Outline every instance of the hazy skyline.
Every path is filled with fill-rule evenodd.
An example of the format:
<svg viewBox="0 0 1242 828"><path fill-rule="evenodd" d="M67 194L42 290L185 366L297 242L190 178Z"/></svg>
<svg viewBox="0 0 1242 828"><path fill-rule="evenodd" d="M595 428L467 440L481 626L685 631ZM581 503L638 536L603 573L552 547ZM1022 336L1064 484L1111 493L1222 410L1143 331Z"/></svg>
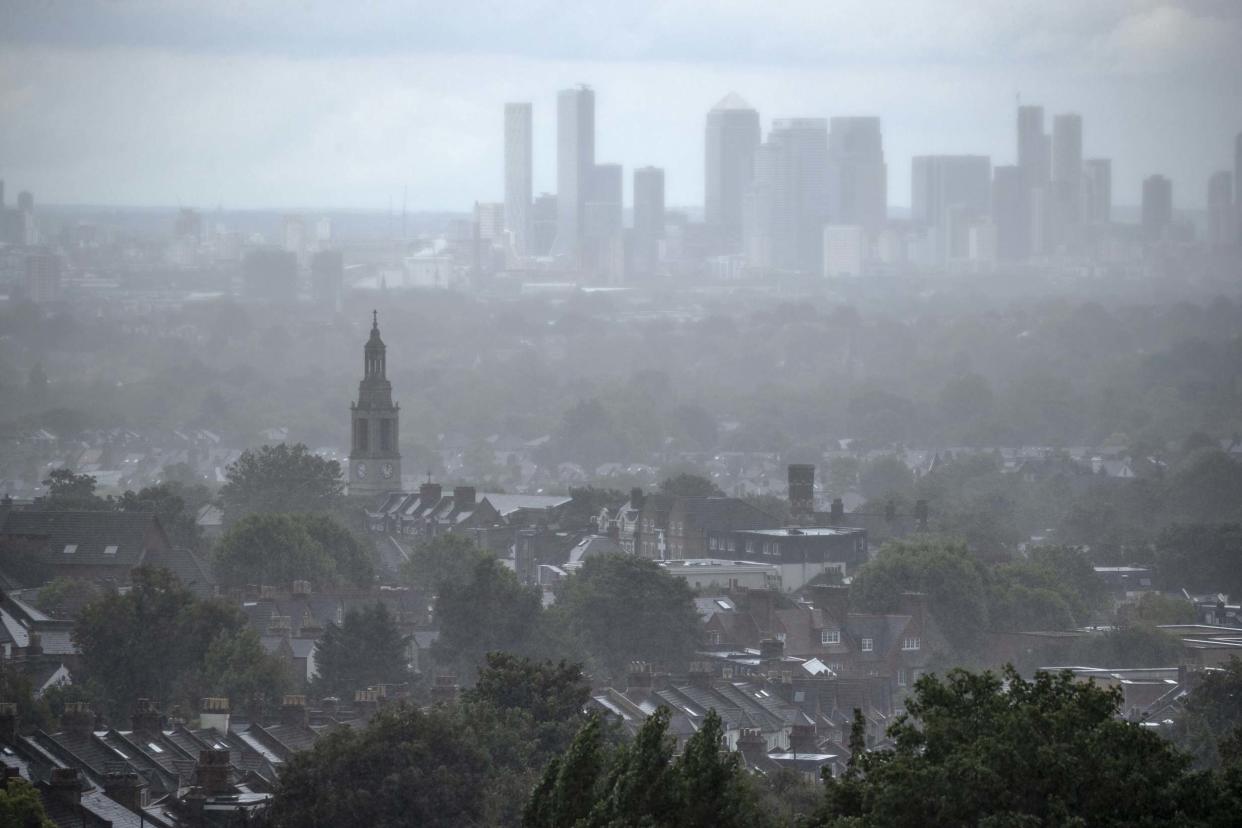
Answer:
<svg viewBox="0 0 1242 828"><path fill-rule="evenodd" d="M882 118L891 205L910 204L910 156L935 153L988 153L996 165L1015 161L1015 95L1055 113L1081 113L1084 157L1112 157L1115 202L1137 205L1143 177L1157 172L1171 177L1177 207L1202 207L1210 174L1229 168L1242 114L1236 78L1242 75L1242 7L1234 2L1019 2L1000 16L988 2L897 4L884 11L864 2L715 3L639 2L630 5L465 3L417 8L394 2L369 3L365 15L344 6L307 2L169 4L149 2L26 3L0 0L0 172L9 192L30 188L39 202L248 207L386 207L408 187L410 209L466 209L474 200L501 201L503 190L503 103L534 102L535 192L555 191L556 91L583 82L596 89L597 158L626 165L626 181L634 167L664 167L670 206L703 203L704 115L717 100L734 90L759 110L765 135L775 117L877 115Z"/></svg>

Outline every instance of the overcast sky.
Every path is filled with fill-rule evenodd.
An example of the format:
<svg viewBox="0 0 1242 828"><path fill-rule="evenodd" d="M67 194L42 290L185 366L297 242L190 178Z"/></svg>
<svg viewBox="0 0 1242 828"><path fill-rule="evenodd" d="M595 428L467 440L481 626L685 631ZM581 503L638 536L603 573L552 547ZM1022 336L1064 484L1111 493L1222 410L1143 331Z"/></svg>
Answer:
<svg viewBox="0 0 1242 828"><path fill-rule="evenodd" d="M506 100L530 100L535 104L536 191L554 191L555 93L560 88L588 82L597 92L597 158L625 164L628 203L631 168L650 164L665 167L670 204L702 204L704 114L722 96L735 90L759 110L765 131L774 117L881 115L893 205L908 205L910 156L927 153L990 153L994 163L1014 163L1015 97L1056 112L1083 114L1085 154L1113 158L1116 202L1137 204L1141 178L1156 171L1172 177L1178 206L1201 207L1209 174L1232 165L1233 138L1242 128L1242 6L1240 0L966 0L922 3L867 0L615 0L396 2L73 0L0 0L0 172L10 193L29 188L40 202L247 207L398 207L406 187L410 209L465 209L476 200L499 200L502 192L502 106Z"/></svg>

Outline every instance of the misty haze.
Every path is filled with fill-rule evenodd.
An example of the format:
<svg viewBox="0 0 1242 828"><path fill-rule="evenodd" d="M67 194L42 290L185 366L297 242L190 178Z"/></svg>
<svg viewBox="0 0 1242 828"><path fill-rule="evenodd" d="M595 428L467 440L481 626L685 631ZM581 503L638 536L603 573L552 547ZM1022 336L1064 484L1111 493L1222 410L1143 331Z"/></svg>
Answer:
<svg viewBox="0 0 1242 828"><path fill-rule="evenodd" d="M1242 6L1232 0L636 2L331 3L326 0L0 0L0 763L0 826L338 828L417 826L843 828L847 826L1231 826L1242 818Z"/></svg>

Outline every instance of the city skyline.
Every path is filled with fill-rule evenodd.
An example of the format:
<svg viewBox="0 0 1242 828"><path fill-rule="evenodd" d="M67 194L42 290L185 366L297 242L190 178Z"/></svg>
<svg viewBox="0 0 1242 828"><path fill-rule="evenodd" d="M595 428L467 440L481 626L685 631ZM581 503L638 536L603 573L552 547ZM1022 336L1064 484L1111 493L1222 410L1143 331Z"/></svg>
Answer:
<svg viewBox="0 0 1242 828"><path fill-rule="evenodd" d="M43 203L382 208L408 188L410 209L466 210L474 200L501 201L503 136L498 126L505 101L533 102L534 193L555 191L556 91L585 81L597 92L597 155L632 169L653 164L665 170L669 205L701 205L704 185L702 118L716 100L734 90L758 110L765 135L776 118L876 116L882 120L890 205L909 207L910 159L915 155L983 154L997 166L1015 164L1014 98L1044 107L1046 126L1059 113L1083 116L1082 155L1113 159L1114 203L1138 206L1143 178L1163 173L1179 187L1178 208L1203 208L1208 177L1229 165L1233 138L1242 126L1242 107L1229 84L1241 69L1242 11L1227 4L1157 4L1133 1L1077 12L1067 4L1021 4L1011 20L999 22L972 3L918 5L903 15L842 7L829 13L796 3L789 12L807 25L768 42L749 31L763 20L759 9L742 4L718 7L696 20L677 4L648 4L634 11L569 11L578 39L565 44L550 35L566 25L553 19L540 31L529 14L502 15L510 38L501 44L502 21L486 19L467 38L457 12L430 12L405 46L391 35L413 27L395 7L377 16L394 31L384 35L376 23L345 25L331 7L272 5L227 13L194 6L180 17L146 7L82 4L65 20L55 7L21 8L0 38L0 109L9 127L0 139L0 171L13 189L35 190ZM947 15L955 24L920 32L914 24ZM310 55L289 31L331 46ZM224 22L247 35L225 47Z"/></svg>

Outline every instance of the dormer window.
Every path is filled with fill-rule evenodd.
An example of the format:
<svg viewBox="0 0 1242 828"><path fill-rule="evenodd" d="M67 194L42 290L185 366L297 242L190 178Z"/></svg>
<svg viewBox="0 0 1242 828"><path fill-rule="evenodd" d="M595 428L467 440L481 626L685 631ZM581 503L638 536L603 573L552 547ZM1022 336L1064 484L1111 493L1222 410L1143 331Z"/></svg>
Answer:
<svg viewBox="0 0 1242 828"><path fill-rule="evenodd" d="M825 629L821 631L821 644L826 645L835 645L840 643L840 631L837 629Z"/></svg>
<svg viewBox="0 0 1242 828"><path fill-rule="evenodd" d="M916 651L920 649L920 639L916 637L907 637L903 639L902 650L907 651Z"/></svg>
<svg viewBox="0 0 1242 828"><path fill-rule="evenodd" d="M118 545L107 545L104 549L104 555L113 555L117 554L118 549Z"/></svg>
<svg viewBox="0 0 1242 828"><path fill-rule="evenodd" d="M63 552L65 554L75 554L77 550L77 544L69 544L64 547Z"/></svg>
<svg viewBox="0 0 1242 828"><path fill-rule="evenodd" d="M874 640L871 638L863 638L861 641L861 650L864 652L872 652L874 649Z"/></svg>

